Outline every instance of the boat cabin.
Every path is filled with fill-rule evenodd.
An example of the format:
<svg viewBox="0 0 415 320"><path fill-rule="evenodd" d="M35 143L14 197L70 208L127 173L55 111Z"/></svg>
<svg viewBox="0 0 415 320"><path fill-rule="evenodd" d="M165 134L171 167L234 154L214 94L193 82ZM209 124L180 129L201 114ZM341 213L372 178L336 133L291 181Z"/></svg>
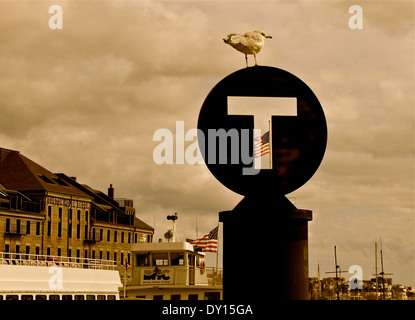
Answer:
<svg viewBox="0 0 415 320"><path fill-rule="evenodd" d="M147 299L163 299L168 300L175 299L188 300L221 299L222 283L221 279L222 275L216 268L206 268L205 261L205 253L193 250L193 246L187 242L159 242L157 243L141 243L133 244L131 250L133 254L133 275L126 288L128 292L128 298ZM124 297L121 290L120 298Z"/></svg>

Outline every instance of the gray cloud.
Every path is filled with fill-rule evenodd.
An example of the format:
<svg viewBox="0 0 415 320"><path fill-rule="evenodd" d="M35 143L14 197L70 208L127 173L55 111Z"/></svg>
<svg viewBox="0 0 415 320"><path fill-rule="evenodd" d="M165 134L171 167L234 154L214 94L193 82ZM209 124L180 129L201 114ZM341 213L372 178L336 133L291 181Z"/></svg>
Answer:
<svg viewBox="0 0 415 320"><path fill-rule="evenodd" d="M285 69L305 81L316 94L326 114L329 130L328 148L320 169L307 184L289 196L296 198L296 206L314 210L314 219L310 226L310 276L315 275L317 259L327 271L331 268L332 247L336 243L346 264L363 264L366 270L372 268L372 243L382 236L389 256L389 263L399 281L412 284L415 246L413 239L414 224L413 57L413 2L363 2L364 30L348 29L348 2L307 1L287 2L221 2L110 1L100 2L61 2L64 13L64 30L49 30L48 2L19 2L1 2L0 41L0 143L2 147L16 149L51 170L77 176L79 181L105 191L110 182L116 187L116 195L134 198L139 218L156 227L158 237L170 226L164 215L180 212L179 230L183 237L195 235L195 215L199 222L199 235L209 232L217 223L217 213L234 207L241 198L220 185L203 165L156 165L153 161L153 149L159 143L152 140L154 131L160 128L175 130L175 121L185 121L185 130L196 127L199 110L207 94L220 79L244 66L244 57L221 42L228 33L262 29L273 36L258 57L259 63Z"/></svg>

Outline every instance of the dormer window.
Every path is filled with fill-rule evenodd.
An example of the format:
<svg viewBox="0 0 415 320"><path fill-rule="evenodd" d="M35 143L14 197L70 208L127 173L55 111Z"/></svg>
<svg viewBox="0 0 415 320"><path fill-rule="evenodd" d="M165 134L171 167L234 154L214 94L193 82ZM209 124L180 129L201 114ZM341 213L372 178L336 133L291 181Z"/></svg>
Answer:
<svg viewBox="0 0 415 320"><path fill-rule="evenodd" d="M45 182L50 184L54 184L55 183L44 175L38 175L39 179L40 178Z"/></svg>

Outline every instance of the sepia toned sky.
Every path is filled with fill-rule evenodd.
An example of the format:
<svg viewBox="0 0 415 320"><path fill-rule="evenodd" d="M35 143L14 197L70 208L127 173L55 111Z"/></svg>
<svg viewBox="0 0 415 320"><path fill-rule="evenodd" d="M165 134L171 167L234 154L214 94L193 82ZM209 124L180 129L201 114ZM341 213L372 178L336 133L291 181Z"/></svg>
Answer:
<svg viewBox="0 0 415 320"><path fill-rule="evenodd" d="M310 276L317 276L317 264L320 264L321 277L327 277L323 272L334 271L333 245L337 245L338 263L346 272L351 265L362 265L364 279L370 279L374 271L374 243L382 237L385 272L393 273L393 282L415 286L415 253L414 60L414 3L410 1L47 1L0 1L0 147L15 149L53 172L62 172L105 192L111 182L115 188L115 197L133 198L138 217L156 229L156 240L172 225L165 217L178 211L179 217L177 229L180 239L197 237L207 233L217 225L219 211L232 209L242 198L219 183L204 165L173 164L159 166L153 162L153 150L160 143L152 140L156 129L166 128L175 133L176 121L184 121L185 131L196 127L200 108L209 91L224 77L245 66L244 56L221 41L228 33L260 29L273 36L258 56L258 64L282 68L303 80L315 93L324 109L328 126L328 146L320 168L308 183L288 196L298 208L313 210L313 221L309 223L309 252ZM50 30L48 7L60 4L63 10L63 30ZM349 29L349 6L359 4L363 10L363 30ZM256 240L262 246L261 235L246 229L247 236L240 242ZM259 213L254 217L267 223L267 218Z"/></svg>

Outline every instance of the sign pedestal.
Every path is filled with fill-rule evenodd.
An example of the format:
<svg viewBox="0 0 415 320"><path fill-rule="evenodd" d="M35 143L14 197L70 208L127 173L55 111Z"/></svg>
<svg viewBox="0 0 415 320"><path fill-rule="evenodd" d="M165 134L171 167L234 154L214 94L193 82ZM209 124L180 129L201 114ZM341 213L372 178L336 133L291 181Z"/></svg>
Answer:
<svg viewBox="0 0 415 320"><path fill-rule="evenodd" d="M224 271L223 286L223 294L224 300L236 301L265 300L310 300L309 293L308 268L308 222L312 220L312 210L297 209L285 196L272 197L264 194L260 196L246 196L232 211L224 211L219 213L219 219L223 224L223 267ZM266 220L260 218L266 216Z"/></svg>

